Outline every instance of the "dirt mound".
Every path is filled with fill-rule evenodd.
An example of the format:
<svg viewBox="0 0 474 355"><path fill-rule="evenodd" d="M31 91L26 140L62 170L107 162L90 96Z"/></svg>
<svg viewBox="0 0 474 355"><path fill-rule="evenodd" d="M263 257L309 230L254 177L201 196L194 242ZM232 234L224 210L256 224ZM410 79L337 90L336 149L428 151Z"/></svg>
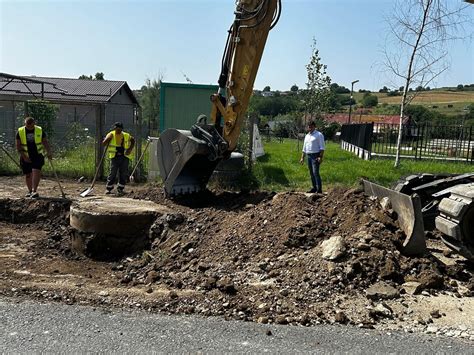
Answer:
<svg viewBox="0 0 474 355"><path fill-rule="evenodd" d="M377 204L356 190L334 189L327 195L307 195L299 193L264 194L221 194L180 199L179 203L163 200L163 195L153 190L144 193L140 197L171 205L177 213L163 217L152 227L152 249L141 258L118 265L122 284L159 285L184 291L173 300L171 309L180 312L200 312L206 314L223 314L229 317L282 323L297 322L304 324L330 320L371 324L378 316L366 309L342 316L337 314L338 305L344 300L364 293L372 285L382 283L396 291L391 297L386 296L387 292L376 293L373 299L396 297L404 290L402 286L405 282L411 282L418 286L417 291L435 289L454 289L449 282L452 278L465 281L473 276L461 266L448 268L434 257L410 258L403 256L399 250L404 237L396 222L382 212ZM196 295L186 298L186 290L197 290L205 305L196 302Z"/></svg>
<svg viewBox="0 0 474 355"><path fill-rule="evenodd" d="M135 189L129 196L153 201L169 207L173 211L157 219L148 233L150 249L114 262L101 262L76 255L71 251L67 201L51 200L0 199L0 239L5 247L0 253L3 266L0 276L0 294L19 295L93 304L137 307L174 313L194 313L269 323L310 325L325 322L351 323L371 327L382 322L416 322L427 325L443 316L443 310L422 316L413 312L410 295L441 295L454 299L472 295L474 291L473 267L459 259L447 264L430 254L425 257L408 258L399 251L405 237L395 221L383 212L377 203L358 190L332 189L327 195L259 192L251 193L207 192L172 200L165 199L161 187ZM450 258L443 246L430 240L430 250Z"/></svg>

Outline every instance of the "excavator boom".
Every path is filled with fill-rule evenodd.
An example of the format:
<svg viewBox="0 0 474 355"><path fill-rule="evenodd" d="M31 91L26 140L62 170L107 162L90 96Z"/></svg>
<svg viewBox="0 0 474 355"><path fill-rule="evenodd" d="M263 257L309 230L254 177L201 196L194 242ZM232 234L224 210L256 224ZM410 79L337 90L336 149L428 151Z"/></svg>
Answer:
<svg viewBox="0 0 474 355"><path fill-rule="evenodd" d="M230 28L221 64L221 70L218 81L219 87L218 92L211 96L211 116L208 123L207 117L202 115L198 117L196 124L192 126L190 131L167 129L160 136L158 148L158 160L161 176L164 182L165 194L169 196L195 192L205 188L209 179L219 162L230 157L231 153L236 148L241 129L252 92L254 83L269 31L274 27L279 18L281 9L281 0L238 0L236 5L235 18Z"/></svg>

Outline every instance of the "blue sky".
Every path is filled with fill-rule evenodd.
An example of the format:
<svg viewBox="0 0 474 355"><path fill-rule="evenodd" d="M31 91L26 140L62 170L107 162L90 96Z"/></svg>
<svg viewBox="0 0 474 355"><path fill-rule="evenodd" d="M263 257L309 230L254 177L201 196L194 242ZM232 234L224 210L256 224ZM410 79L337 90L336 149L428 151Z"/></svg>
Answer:
<svg viewBox="0 0 474 355"><path fill-rule="evenodd" d="M59 77L77 77L82 74L93 74L101 70L109 80L126 80L133 89L140 88L147 78L153 79L161 75L168 82L185 82L184 73L195 83L214 84L217 80L228 28L233 20L235 0L162 0L148 1L116 0L46 1L0 0L0 71L14 74ZM334 81L349 88L351 80L360 79L357 88L378 89L389 82L378 63L382 60L381 51L384 45L387 28L384 18L389 15L393 0L283 0L283 10L280 22L270 34L255 85L256 90L268 85L275 90L287 90L294 84L304 88L306 81L306 65L310 59L312 38L316 39L323 63L328 65L328 72ZM460 83L474 83L474 52L472 43L461 42L450 47L451 69L432 86L454 86Z"/></svg>

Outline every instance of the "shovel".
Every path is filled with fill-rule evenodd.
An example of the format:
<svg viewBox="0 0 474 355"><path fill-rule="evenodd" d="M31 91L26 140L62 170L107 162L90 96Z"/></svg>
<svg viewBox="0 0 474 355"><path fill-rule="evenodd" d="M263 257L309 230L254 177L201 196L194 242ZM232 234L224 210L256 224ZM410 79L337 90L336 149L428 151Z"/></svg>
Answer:
<svg viewBox="0 0 474 355"><path fill-rule="evenodd" d="M102 155L98 166L96 170L95 175L92 182L90 187L83 191L80 195L81 197L85 197L94 190L93 189L93 188L99 172L101 166L108 149L109 144L108 142L104 149L104 151Z"/></svg>
<svg viewBox="0 0 474 355"><path fill-rule="evenodd" d="M145 152L146 152L149 145L151 141L151 138L149 137L148 136L146 145L145 147L133 170L129 178L130 182L134 182L134 174L137 168L144 156Z"/></svg>
<svg viewBox="0 0 474 355"><path fill-rule="evenodd" d="M62 198L66 198L66 196L61 185L56 171L53 165L52 159L50 158L48 158L52 171L53 170L56 181L59 187L61 192Z"/></svg>

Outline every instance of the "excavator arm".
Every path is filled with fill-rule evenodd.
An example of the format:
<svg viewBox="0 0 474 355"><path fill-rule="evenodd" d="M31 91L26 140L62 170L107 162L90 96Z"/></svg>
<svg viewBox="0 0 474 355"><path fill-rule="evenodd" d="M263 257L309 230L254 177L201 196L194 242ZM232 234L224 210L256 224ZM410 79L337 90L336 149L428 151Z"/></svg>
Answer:
<svg viewBox="0 0 474 355"><path fill-rule="evenodd" d="M209 124L206 117L202 115L198 117L197 122L189 131L170 129L165 130L160 136L158 148L158 161L166 195L171 196L195 192L205 188L210 177L219 162L230 157L231 152L235 150L253 89L255 79L269 32L279 20L281 9L281 0L238 0L236 3L235 18L228 32L228 36L221 64L221 70L218 81L219 87L218 92L211 96L211 115Z"/></svg>
<svg viewBox="0 0 474 355"><path fill-rule="evenodd" d="M254 83L269 31L278 22L281 6L279 0L242 0L237 3L236 16L230 29L225 51L223 56L221 72L219 80L219 92L212 96L213 108L211 114L211 119L214 124L221 125L220 119L223 118L223 138L229 145L230 152L235 149L245 115L253 89ZM224 96L227 100L221 100Z"/></svg>

